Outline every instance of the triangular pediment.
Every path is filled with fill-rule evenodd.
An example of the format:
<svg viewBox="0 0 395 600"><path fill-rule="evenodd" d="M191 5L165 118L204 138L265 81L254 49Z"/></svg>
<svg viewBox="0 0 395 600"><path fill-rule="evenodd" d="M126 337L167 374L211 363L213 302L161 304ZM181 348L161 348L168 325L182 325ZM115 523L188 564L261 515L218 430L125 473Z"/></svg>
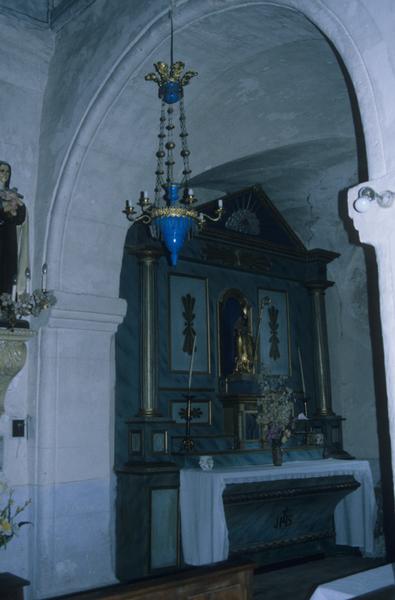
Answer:
<svg viewBox="0 0 395 600"><path fill-rule="evenodd" d="M260 243L271 247L290 251L303 252L307 251L304 245L273 204L260 186L256 185L223 197L224 216L217 222L207 222L205 229L207 233L217 233L222 237L238 240L244 245L249 242ZM203 212L213 216L218 204L218 200L213 200L198 208Z"/></svg>

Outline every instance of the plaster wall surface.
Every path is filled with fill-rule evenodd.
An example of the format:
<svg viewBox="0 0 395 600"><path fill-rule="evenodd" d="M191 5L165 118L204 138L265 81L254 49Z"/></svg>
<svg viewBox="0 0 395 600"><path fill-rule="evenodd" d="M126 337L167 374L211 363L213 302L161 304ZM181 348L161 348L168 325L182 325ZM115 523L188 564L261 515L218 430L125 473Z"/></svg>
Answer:
<svg viewBox="0 0 395 600"><path fill-rule="evenodd" d="M46 100L45 123L42 130L50 143L52 157L45 155L46 168L43 173L51 184L40 192L40 198L47 212L50 206L61 199L56 199L56 191L65 157L73 150L71 179L75 179L84 150L100 119L106 110L139 63L139 58L144 58L152 52L160 41L168 37L167 8L164 2L148 3L134 2L132 15L128 3L114 4L104 0L98 0L86 11L83 28L78 21L71 21L59 35ZM372 174L378 174L386 168L380 125L384 108L373 95L371 82L375 80L378 57L382 65L391 63L380 26L387 21L386 11L391 9L387 2L381 3L372 20L365 6L368 2L348 2L346 12L333 0L312 4L303 0L285 0L277 4L299 10L305 14L323 30L338 48L346 63L357 87L368 145L368 152ZM213 3L208 0L199 3L179 2L179 18L177 27L181 28L206 14L231 10L235 5L248 6L248 2L240 4L231 0ZM67 76L63 77L61 66L66 60L68 65ZM385 83L388 92L393 80L388 76ZM61 102L54 102L54 97L61 94ZM266 2L256 3L265 7Z"/></svg>
<svg viewBox="0 0 395 600"><path fill-rule="evenodd" d="M0 51L2 59L0 63L0 106L1 122L0 159L10 163L12 167L11 187L16 187L23 194L28 210L31 228L30 249L34 249L34 233L35 207L41 115L44 91L47 79L48 67L53 48L53 38L49 32L39 30L25 23L21 24L14 20L0 15ZM29 342L29 349L27 361L23 369L12 382L6 395L5 412L0 418L0 435L3 439L4 454L0 479L15 488L15 499L17 504L23 504L25 500L32 497L32 471L29 466L29 462L34 452L34 443L32 439L11 437L11 426L13 418L26 419L28 430L34 419L35 401L34 385L36 358L36 343L34 339ZM6 550L0 553L0 570L15 572L26 578L29 574L29 546L33 530L28 526L20 530L20 534ZM32 520L32 506L23 515L24 519Z"/></svg>
<svg viewBox="0 0 395 600"><path fill-rule="evenodd" d="M38 188L33 216L36 272L47 247L50 267L50 287L55 287L60 301L30 354L38 374L37 397L28 399L26 382L15 402L31 402L38 410L31 458L22 447L6 446L5 465L18 464L23 482L27 484L29 461L36 484L33 508L34 533L24 530L7 555L7 567L15 561L21 575L32 575L31 598L37 598L113 582L112 557L112 390L113 384L111 338L125 307L117 299L122 250L127 223L118 212L126 198L137 197L141 183L152 180L153 164L145 158L152 155L156 105L147 106L155 92L141 80L145 66L158 58L156 50L168 37L167 0L125 2L95 1L78 21L71 21L59 32L50 66L40 131L41 101L48 66L47 43L52 51L52 38L42 31L41 53L31 52L28 57L35 67L27 70L26 56L9 72L4 68L4 85L14 85L6 79L20 72L19 93L32 76L42 93L35 96L33 84L31 109L39 120L34 126L26 122L10 134L10 148L15 146L28 154L15 170L13 182L23 191ZM395 52L388 22L393 10L389 1L384 0L372 11L368 0L348 2L346 8L334 0L313 3L306 0L280 0L277 4L298 9L318 24L339 49L352 76L360 104L372 177L377 176L395 165L395 148L382 132L394 129L395 110L392 101L395 89L393 66ZM338 293L335 321L347 343L341 355L360 344L354 335L354 324L360 328L365 308L357 296L364 276L362 256L350 249L337 269L350 274L356 283L350 288L345 285ZM179 29L210 13L235 7L236 0L219 1L179 2ZM335 408L353 410L362 381L350 389L341 357L330 358L339 377L342 401L336 395ZM217 164L223 151L230 161L238 157L234 147L221 138L209 161L196 166L201 170ZM241 106L256 93L255 74L250 72L236 93ZM311 244L323 246L320 225L311 227ZM18 25L10 25L14 53L22 36ZM10 86L10 103L22 111L22 93L14 95ZM213 126L215 97L208 94L207 113ZM377 452L373 429L369 434L368 452L373 456ZM254 124L245 110L242 122L251 132ZM31 570L27 565L27 537L31 536ZM202 155L203 134L196 142L195 155ZM343 244L343 232L334 241L328 237L328 244ZM271 124L274 136L281 118L275 116ZM10 127L16 127L18 112L11 113ZM22 174L29 155L32 161L32 169ZM366 345L362 366L369 363L369 349ZM215 86L222 73L214 74L209 89ZM191 95L191 114L200 102ZM365 417L369 422L373 404L367 404ZM241 151L248 154L250 146L243 140ZM345 430L351 444L356 432ZM14 402L12 389L6 402ZM277 143L286 143L279 132ZM26 374L22 374L15 385L19 386ZM213 44L219 43L212 28ZM224 108L232 113L232 103ZM345 316L337 322L339 312Z"/></svg>

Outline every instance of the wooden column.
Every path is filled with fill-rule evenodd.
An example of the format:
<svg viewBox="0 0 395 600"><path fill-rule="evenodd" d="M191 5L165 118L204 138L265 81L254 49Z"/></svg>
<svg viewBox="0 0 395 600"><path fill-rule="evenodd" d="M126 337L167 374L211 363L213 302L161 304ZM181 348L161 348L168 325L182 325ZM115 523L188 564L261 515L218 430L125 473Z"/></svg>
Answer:
<svg viewBox="0 0 395 600"><path fill-rule="evenodd" d="M158 416L157 407L157 383L158 361L158 342L157 295L157 269L158 259L160 255L156 250L146 249L137 254L140 266L140 273L141 281L140 288L141 292L140 315L141 322L140 335L141 364L140 368L141 376L141 403L139 412L139 416L146 417Z"/></svg>
<svg viewBox="0 0 395 600"><path fill-rule="evenodd" d="M312 297L314 328L315 368L317 392L317 399L316 416L326 417L334 415L332 408L329 355L327 331L325 300L325 290L333 285L333 282L325 281L313 281L306 283L306 287L310 290Z"/></svg>

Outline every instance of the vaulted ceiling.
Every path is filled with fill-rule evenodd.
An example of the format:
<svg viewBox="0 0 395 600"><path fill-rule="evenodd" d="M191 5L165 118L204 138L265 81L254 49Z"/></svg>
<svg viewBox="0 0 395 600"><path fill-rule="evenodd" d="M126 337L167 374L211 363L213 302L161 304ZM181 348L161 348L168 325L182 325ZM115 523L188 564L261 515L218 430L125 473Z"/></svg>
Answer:
<svg viewBox="0 0 395 600"><path fill-rule="evenodd" d="M330 236L329 222L337 230L343 226L339 217L342 190L356 183L363 168L363 137L358 120L358 111L345 68L335 50L321 32L299 12L267 4L210 15L177 34L175 41L176 55L185 59L188 68L199 70L199 77L193 80L185 92L194 178L192 185L212 191L205 198L259 183L304 240L320 245L320 240L311 230L322 216ZM166 60L166 48L162 55Z"/></svg>
<svg viewBox="0 0 395 600"><path fill-rule="evenodd" d="M0 13L6 14L18 18L30 21L39 26L52 28L56 29L60 27L67 21L75 16L96 0L0 0Z"/></svg>

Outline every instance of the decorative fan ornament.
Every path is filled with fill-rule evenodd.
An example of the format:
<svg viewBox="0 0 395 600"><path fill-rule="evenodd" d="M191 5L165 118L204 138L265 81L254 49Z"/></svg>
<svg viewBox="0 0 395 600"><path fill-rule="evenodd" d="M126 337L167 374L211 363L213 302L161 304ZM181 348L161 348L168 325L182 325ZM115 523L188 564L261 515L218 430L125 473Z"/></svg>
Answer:
<svg viewBox="0 0 395 600"><path fill-rule="evenodd" d="M260 228L260 224L258 219L255 213L251 210L247 208L239 208L232 213L228 218L225 223L226 228L236 232L251 235L257 236L261 234Z"/></svg>

